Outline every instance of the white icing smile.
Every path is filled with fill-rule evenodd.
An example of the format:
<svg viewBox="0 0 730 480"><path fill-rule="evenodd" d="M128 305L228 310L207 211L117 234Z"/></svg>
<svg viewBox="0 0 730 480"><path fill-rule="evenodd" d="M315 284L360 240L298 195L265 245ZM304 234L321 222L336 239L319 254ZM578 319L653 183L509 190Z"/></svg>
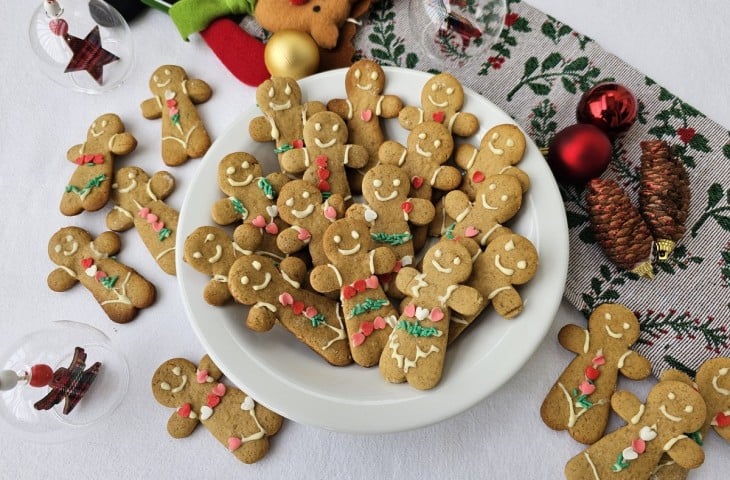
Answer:
<svg viewBox="0 0 730 480"><path fill-rule="evenodd" d="M265 276L264 281L260 284L251 286L254 291L259 291L265 289L269 284L272 278L270 273L269 272L265 272Z"/></svg>
<svg viewBox="0 0 730 480"><path fill-rule="evenodd" d="M666 407L663 403L659 409L662 414L669 420L673 422L679 422L683 419L680 417L674 416L667 412Z"/></svg>
<svg viewBox="0 0 730 480"><path fill-rule="evenodd" d="M213 264L220 260L222 256L222 248L220 245L216 245L215 250L216 248L216 250L215 254L208 259L209 263Z"/></svg>
<svg viewBox="0 0 730 480"><path fill-rule="evenodd" d="M388 201L393 199L397 197L397 192L398 191L394 190L389 194L385 196L380 195L380 194L376 189L375 192L375 196L377 200L383 202Z"/></svg>
<svg viewBox="0 0 730 480"><path fill-rule="evenodd" d="M486 194L482 194L482 205L484 209L489 210L498 210L498 207L491 206L488 202L486 198Z"/></svg>
<svg viewBox="0 0 730 480"><path fill-rule="evenodd" d="M501 255L497 254L496 253L494 263L496 268L502 273L508 276L510 276L514 274L514 270L503 266L501 263L500 256Z"/></svg>
<svg viewBox="0 0 730 480"><path fill-rule="evenodd" d="M728 374L728 368L724 368L719 371L719 375L713 377L712 381L712 385L716 392L722 395L726 396L730 396L730 390L720 387L717 382L719 378Z"/></svg>
<svg viewBox="0 0 730 480"><path fill-rule="evenodd" d="M156 86L159 88L160 88L168 86L171 82L171 78L169 78L164 82L156 82Z"/></svg>
<svg viewBox="0 0 730 480"><path fill-rule="evenodd" d="M493 141L499 138L499 134L495 132L488 143L488 147L491 152L495 154L500 156L504 154L504 150L500 148L495 147L492 142Z"/></svg>
<svg viewBox="0 0 730 480"><path fill-rule="evenodd" d="M67 257L74 255L78 250L79 244L75 241L71 241L70 243L70 247L68 250L64 249L62 245L61 244L57 244L54 249L57 253L63 252L63 255Z"/></svg>
<svg viewBox="0 0 730 480"><path fill-rule="evenodd" d="M187 383L187 376L182 374L181 379L181 383L177 386L173 388L168 382L162 382L159 387L163 390L170 391L173 393L178 393L184 389ZM176 376L180 376L180 371L179 367L173 367L172 371Z"/></svg>
<svg viewBox="0 0 730 480"><path fill-rule="evenodd" d="M361 90L365 91L369 91L372 89L373 85L372 83L365 85L361 85L360 83L356 83L356 87Z"/></svg>
<svg viewBox="0 0 730 480"><path fill-rule="evenodd" d="M608 325L606 325L605 328L606 331L609 336L616 339L620 339L623 337L623 333L617 333L612 331Z"/></svg>
<svg viewBox="0 0 730 480"><path fill-rule="evenodd" d="M308 217L312 213L314 209L314 205L313 204L309 204L304 210L298 210L292 209L291 212L296 218L301 219Z"/></svg>
<svg viewBox="0 0 730 480"><path fill-rule="evenodd" d="M439 272L449 274L452 272L452 268L445 268L438 262L434 259L432 259L431 263Z"/></svg>
<svg viewBox="0 0 730 480"><path fill-rule="evenodd" d="M269 102L269 107L274 111L279 111L286 110L290 108L291 108L291 100L288 100L286 103L282 104L278 104L274 102Z"/></svg>
<svg viewBox="0 0 730 480"><path fill-rule="evenodd" d="M360 251L361 246L360 242L359 244L358 242L355 246L349 249L342 249L338 248L338 252L342 255L347 256L355 254Z"/></svg>
<svg viewBox="0 0 730 480"><path fill-rule="evenodd" d="M320 148L328 148L332 146L336 143L336 138L333 138L327 142L322 142L319 138L315 137L315 144Z"/></svg>
<svg viewBox="0 0 730 480"><path fill-rule="evenodd" d="M136 178L136 174L134 173L129 173L128 178L132 181L130 181L129 185L123 188L119 188L118 191L121 193L128 193L136 189L137 185Z"/></svg>
<svg viewBox="0 0 730 480"><path fill-rule="evenodd" d="M420 145L420 143L417 143L416 146L416 153L424 157L429 158L432 156L432 152L428 152L423 150Z"/></svg>
<svg viewBox="0 0 730 480"><path fill-rule="evenodd" d="M440 108L444 108L448 106L449 104L448 100L444 100L443 102L439 102L435 101L429 94L428 98L429 102L433 105Z"/></svg>
<svg viewBox="0 0 730 480"><path fill-rule="evenodd" d="M253 179L253 175L249 174L243 181L237 181L229 177L228 176L227 181L231 186L236 187L243 187L249 185Z"/></svg>
<svg viewBox="0 0 730 480"><path fill-rule="evenodd" d="M91 130L90 128L90 133L94 138L101 136L105 131L103 129L97 132L97 131L92 128Z"/></svg>

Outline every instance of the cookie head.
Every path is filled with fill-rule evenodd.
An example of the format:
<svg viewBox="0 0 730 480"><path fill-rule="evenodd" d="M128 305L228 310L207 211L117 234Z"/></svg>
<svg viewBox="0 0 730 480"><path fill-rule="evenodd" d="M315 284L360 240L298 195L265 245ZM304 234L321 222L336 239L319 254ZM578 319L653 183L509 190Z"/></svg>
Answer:
<svg viewBox="0 0 730 480"><path fill-rule="evenodd" d="M226 262L230 262L234 254L233 249L232 241L226 231L217 227L205 226L198 228L186 238L184 245L184 260L196 270L209 275L220 272L225 269Z"/></svg>
<svg viewBox="0 0 730 480"><path fill-rule="evenodd" d="M383 92L385 85L385 75L383 69L375 62L371 60L363 59L356 62L349 68L345 78L345 85L348 96L354 96L361 92L365 92L368 94L377 96Z"/></svg>
<svg viewBox="0 0 730 480"><path fill-rule="evenodd" d="M256 101L260 109L264 112L271 114L275 114L276 112L288 110L293 107L301 104L302 98L301 90L298 84L294 79L286 77L273 77L264 82L257 88L256 95Z"/></svg>
<svg viewBox="0 0 730 480"><path fill-rule="evenodd" d="M431 163L442 164L451 156L454 146L453 138L447 127L439 123L431 121L425 121L414 128L409 134L407 140L407 149L411 154L415 153L417 157Z"/></svg>
<svg viewBox="0 0 730 480"><path fill-rule="evenodd" d="M425 84L422 90L421 97L421 102L424 108L428 110L444 110L457 111L461 109L463 105L464 97L463 87L457 79L448 73L441 73L430 78Z"/></svg>
<svg viewBox="0 0 730 480"><path fill-rule="evenodd" d="M431 247L426 253L423 260L423 272L430 278L438 278L443 279L443 284L447 281L456 284L463 282L468 278L471 272L472 264L471 256L466 247L455 241L451 240L441 240Z"/></svg>
<svg viewBox="0 0 730 480"><path fill-rule="evenodd" d="M163 65L155 70L152 75L149 82L150 90L164 97L165 92L176 90L187 78L187 75L184 69L175 65Z"/></svg>
<svg viewBox="0 0 730 480"><path fill-rule="evenodd" d="M338 145L342 145L346 144L349 134L346 125L340 116L333 112L324 111L315 114L306 122L303 132L305 143L309 146L315 146L321 149L326 149Z"/></svg>
<svg viewBox="0 0 730 480"><path fill-rule="evenodd" d="M484 182L479 186L475 196L475 208L499 222L504 222L510 219L520 210L522 202L522 190L521 185L515 177L507 175L493 175L486 178Z"/></svg>
<svg viewBox="0 0 730 480"><path fill-rule="evenodd" d="M112 199L123 208L132 212L136 212L139 208L140 203L145 204L149 199L147 192L148 183L150 179L147 173L143 170L137 167L123 167L116 171L112 188Z"/></svg>
<svg viewBox="0 0 730 480"><path fill-rule="evenodd" d="M672 381L659 382L652 390L647 397L647 411L651 405L654 411L653 420L660 426L679 433L693 432L698 430L705 423L706 415L706 407L701 395L692 386L682 382Z"/></svg>
<svg viewBox="0 0 730 480"><path fill-rule="evenodd" d="M125 128L122 121L118 115L110 113L107 113L97 118L90 126L87 132L87 140L90 141L100 142L105 146L113 135L119 134L125 131Z"/></svg>
<svg viewBox="0 0 730 480"><path fill-rule="evenodd" d="M254 305L264 295L263 291L270 287L273 278L279 273L271 260L265 257L258 255L251 255L238 258L229 271L229 288L234 298L239 302L246 305Z"/></svg>
<svg viewBox="0 0 730 480"><path fill-rule="evenodd" d="M640 333L640 327L637 319L633 312L624 306L619 304L614 304L606 303L597 307L591 314L588 321L588 327L591 335L601 338L603 343L619 342L622 346L633 344L638 340Z"/></svg>
<svg viewBox="0 0 730 480"><path fill-rule="evenodd" d="M58 265L65 266L75 265L77 263L76 259L82 248L89 244L92 240L89 234L85 231L77 227L66 227L61 229L53 235L49 241L48 248L48 253L51 260Z"/></svg>
<svg viewBox="0 0 730 480"><path fill-rule="evenodd" d="M160 404L174 408L179 407L190 400L192 395L191 388L192 384L196 381L196 369L195 365L188 361L183 359L172 359L162 364L155 372L152 379L152 388L154 397Z"/></svg>
<svg viewBox="0 0 730 480"><path fill-rule="evenodd" d="M409 192L410 186L408 175L398 166L381 164L374 167L367 172L363 179L362 186L362 191L363 195L369 204L380 203L389 203L400 205L407 197Z"/></svg>
<svg viewBox="0 0 730 480"><path fill-rule="evenodd" d="M358 257L367 256L372 244L368 225L364 221L348 218L344 218L336 221L326 229L322 239L324 250L331 261L336 264L341 263L337 260L349 261Z"/></svg>
<svg viewBox="0 0 730 480"><path fill-rule="evenodd" d="M489 258L493 258L494 266L503 274L509 278L509 282L514 285L519 285L524 284L534 277L538 263L538 256L537 251L531 241L521 235L513 234L496 236L488 245L484 254Z"/></svg>
<svg viewBox="0 0 730 480"><path fill-rule="evenodd" d="M277 199L277 208L280 216L283 220L291 225L295 225L300 223L308 218L314 213L316 208L322 203L322 196L320 191L312 184L303 180L294 180L285 184L282 188Z"/></svg>
<svg viewBox="0 0 730 480"><path fill-rule="evenodd" d="M257 179L262 176L262 168L254 156L244 152L236 152L227 155L219 162L218 169L218 181L219 185L234 189L242 188L249 185Z"/></svg>
<svg viewBox="0 0 730 480"><path fill-rule="evenodd" d="M501 124L493 127L486 132L480 143L480 150L488 152L488 158L499 158L506 164L513 165L519 162L523 157L526 147L526 141L524 135L516 125L508 124Z"/></svg>

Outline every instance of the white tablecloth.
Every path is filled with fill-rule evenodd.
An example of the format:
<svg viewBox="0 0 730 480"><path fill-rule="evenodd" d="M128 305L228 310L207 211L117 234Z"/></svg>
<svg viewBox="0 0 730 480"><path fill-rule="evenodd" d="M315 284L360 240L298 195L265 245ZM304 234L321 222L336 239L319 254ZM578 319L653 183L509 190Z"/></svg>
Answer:
<svg viewBox="0 0 730 480"><path fill-rule="evenodd" d="M240 464L201 427L188 439L172 440L164 429L169 411L156 403L149 388L152 373L165 359L180 356L196 361L204 353L192 330L188 327L175 280L152 264L136 233L123 234L123 258L158 286L158 300L129 326L112 324L81 286L61 294L48 290L45 277L54 267L46 253L48 239L60 226L79 225L97 234L105 229L103 214L85 214L69 219L58 212L60 193L71 172L64 153L71 146L81 142L91 120L108 111L118 113L140 144L134 155L150 172L165 168L159 160L159 123L143 119L138 106L149 94L147 83L152 70L163 63L182 64L193 77L205 79L214 89L214 97L199 108L214 139L253 101L254 89L237 82L196 35L188 44L181 41L166 15L151 10L131 24L137 48L137 64L125 86L101 96L79 95L52 84L36 70L26 32L30 17L40 0L3 2L6 23L0 33L0 109L0 160L5 171L0 176L0 203L4 210L0 230L5 241L0 284L1 347L53 320L68 319L89 323L106 333L127 357L131 371L129 390L123 402L103 427L71 443L50 446L30 443L0 432L0 478L209 478L225 476L240 478L561 478L565 461L583 449L564 432L552 432L540 421L539 408L544 395L573 355L559 347L555 337L562 324L583 322L581 315L566 303L562 304L551 330L530 362L503 388L468 411L442 423L414 431L385 435L357 435L336 433L288 422L272 441L272 448L265 460L250 466ZM726 127L730 128L730 64L728 56L730 4L722 0L687 2L682 0L606 1L532 0L532 4L590 37ZM714 479L727 478L728 445L712 435L706 443L706 463L693 478ZM179 186L167 202L178 209L199 164L194 160L173 170ZM655 381L620 383L642 397Z"/></svg>

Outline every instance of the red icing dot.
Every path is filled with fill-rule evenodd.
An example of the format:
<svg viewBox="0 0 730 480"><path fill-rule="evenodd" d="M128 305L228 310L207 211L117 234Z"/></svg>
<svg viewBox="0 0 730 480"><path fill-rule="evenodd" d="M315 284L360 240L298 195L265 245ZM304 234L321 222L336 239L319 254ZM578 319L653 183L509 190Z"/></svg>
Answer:
<svg viewBox="0 0 730 480"><path fill-rule="evenodd" d="M85 269L89 268L90 267L94 264L94 262L92 258L88 257L81 260L81 266Z"/></svg>
<svg viewBox="0 0 730 480"><path fill-rule="evenodd" d="M372 322L362 322L360 326L360 330L366 337L371 335L374 329L374 326Z"/></svg>
<svg viewBox="0 0 730 480"><path fill-rule="evenodd" d="M318 189L321 191L330 191L330 184L325 180L320 180L318 184Z"/></svg>
<svg viewBox="0 0 730 480"><path fill-rule="evenodd" d="M436 122L441 123L444 121L445 117L445 113L442 111L437 111L432 114L432 120Z"/></svg>
<svg viewBox="0 0 730 480"><path fill-rule="evenodd" d="M476 171L472 176L472 181L475 183L480 183L485 180L485 175L480 171Z"/></svg>
<svg viewBox="0 0 730 480"><path fill-rule="evenodd" d="M424 181L423 178L422 178L418 176L414 176L411 180L411 182L414 188L418 189L419 188L422 186Z"/></svg>
<svg viewBox="0 0 730 480"><path fill-rule="evenodd" d="M303 302L299 301L295 301L292 305L292 309L294 313L298 315L302 313L304 310L305 306Z"/></svg>
<svg viewBox="0 0 730 480"><path fill-rule="evenodd" d="M353 297L357 294L357 292L352 286L348 285L344 287L343 286L342 295L345 299L349 299Z"/></svg>
<svg viewBox="0 0 730 480"><path fill-rule="evenodd" d="M328 157L324 156L325 155L321 155L316 157L315 162L318 167L327 167L328 161Z"/></svg>
<svg viewBox="0 0 730 480"><path fill-rule="evenodd" d="M593 381L600 377L600 371L597 369L591 366L590 366L586 368L585 373L586 378Z"/></svg>
<svg viewBox="0 0 730 480"><path fill-rule="evenodd" d="M50 366L43 364L36 364L31 367L30 376L30 385L34 387L40 387L48 385L53 375L53 371Z"/></svg>
<svg viewBox="0 0 730 480"><path fill-rule="evenodd" d="M358 292L364 292L366 289L366 285L365 280L360 279L360 280L355 281L353 285L355 289Z"/></svg>
<svg viewBox="0 0 730 480"><path fill-rule="evenodd" d="M408 201L401 203L401 209L406 213L411 213L412 209L413 211L413 206L412 202Z"/></svg>
<svg viewBox="0 0 730 480"><path fill-rule="evenodd" d="M304 144L304 143L302 139L296 139L292 141L292 146L295 148L303 148Z"/></svg>
<svg viewBox="0 0 730 480"><path fill-rule="evenodd" d="M715 420L716 422L718 427L726 427L730 426L730 415L726 415L724 412L720 412L716 415Z"/></svg>
<svg viewBox="0 0 730 480"><path fill-rule="evenodd" d="M327 180L330 176L330 172L328 169L322 168L318 168L317 173L319 179L322 180Z"/></svg>
<svg viewBox="0 0 730 480"><path fill-rule="evenodd" d="M221 400L220 397L212 393L210 395L209 393L206 399L206 403L209 407L214 408L219 404Z"/></svg>

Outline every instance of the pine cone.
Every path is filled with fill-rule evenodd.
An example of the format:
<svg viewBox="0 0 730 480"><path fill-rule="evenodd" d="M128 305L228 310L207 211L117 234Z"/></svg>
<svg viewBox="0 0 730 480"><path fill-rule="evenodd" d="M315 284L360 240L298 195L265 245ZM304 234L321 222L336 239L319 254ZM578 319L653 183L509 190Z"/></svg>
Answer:
<svg viewBox="0 0 730 480"><path fill-rule="evenodd" d="M685 223L688 214L690 193L688 176L681 162L673 156L670 148L666 142L658 140L641 142L642 153L641 160L641 183L639 195L640 211L648 225L659 247L660 259L667 259L675 244L684 234L686 230Z"/></svg>
<svg viewBox="0 0 730 480"><path fill-rule="evenodd" d="M649 278L653 278L653 268L651 264L651 259L653 239L648 226L632 203L627 194L615 181L606 179L594 179L589 182L586 195L588 210L594 235L607 257L615 264L621 268L633 271Z"/></svg>

